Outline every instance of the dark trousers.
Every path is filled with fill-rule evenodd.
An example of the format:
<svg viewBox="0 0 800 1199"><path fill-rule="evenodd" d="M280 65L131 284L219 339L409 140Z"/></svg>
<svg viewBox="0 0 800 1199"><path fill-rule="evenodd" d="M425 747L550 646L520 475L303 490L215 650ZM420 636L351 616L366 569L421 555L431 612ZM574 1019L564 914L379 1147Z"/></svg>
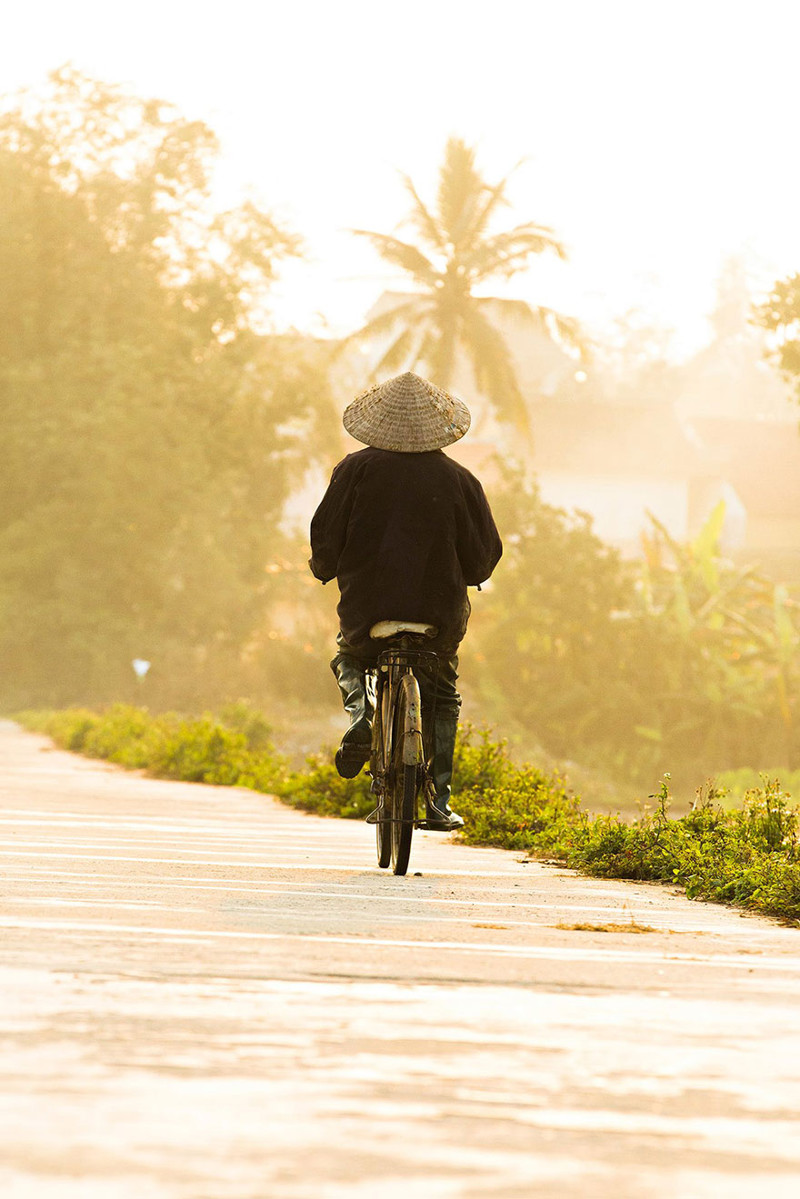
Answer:
<svg viewBox="0 0 800 1199"><path fill-rule="evenodd" d="M425 648L437 653L438 671L427 670L422 666L416 669L423 706L423 722L426 743L432 755L431 769L435 796L434 806L441 813L449 813L454 752L461 698L456 687L458 660L455 646L438 643L439 638L425 642ZM337 654L330 664L342 693L345 708L351 716L351 726L343 739L343 745L349 738L362 743L369 735L369 725L372 715L365 685L364 670L376 665L379 654L386 648L386 642L371 640L356 646L348 643L340 632L337 637Z"/></svg>
<svg viewBox="0 0 800 1199"><path fill-rule="evenodd" d="M419 680L423 709L435 710L437 716L457 718L461 707L461 698L456 686L458 675L457 646L437 644L438 638L424 642L424 649L437 653L438 667L435 680L424 667L415 670ZM363 672L366 668L376 666L379 654L388 647L384 641L370 639L356 646L348 643L341 632L337 636L337 654L331 662L331 670L339 677L339 664L353 666Z"/></svg>

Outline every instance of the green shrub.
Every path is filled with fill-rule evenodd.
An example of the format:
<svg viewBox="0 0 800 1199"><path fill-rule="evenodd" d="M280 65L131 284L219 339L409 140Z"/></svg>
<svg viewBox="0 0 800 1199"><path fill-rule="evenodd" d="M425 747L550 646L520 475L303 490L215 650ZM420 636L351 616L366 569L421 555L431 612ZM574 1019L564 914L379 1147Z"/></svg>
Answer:
<svg viewBox="0 0 800 1199"><path fill-rule="evenodd" d="M47 733L63 748L110 761L130 769L145 769L152 776L218 785L240 785L263 791L273 791L284 771L282 760L270 748L254 749L253 745L264 745L269 726L259 713L244 713L238 704L233 712L227 710L227 723L223 724L210 715L197 718L184 718L172 712L154 717L144 708L118 704L101 714L73 708L60 712L23 712L16 718L27 727ZM241 732L228 726L236 720Z"/></svg>
<svg viewBox="0 0 800 1199"><path fill-rule="evenodd" d="M271 751L274 747L272 741L272 729L263 714L246 700L240 700L223 706L218 716L222 724L242 734L245 738L248 750L257 752L262 751Z"/></svg>
<svg viewBox="0 0 800 1199"><path fill-rule="evenodd" d="M179 722L158 741L148 766L152 773L160 777L219 785L236 785L247 770L249 755L246 737L221 726L210 718Z"/></svg>
<svg viewBox="0 0 800 1199"><path fill-rule="evenodd" d="M580 814L579 800L566 790L565 782L556 775L549 775L532 766L516 767L510 759L505 741L493 742L487 729L478 733L468 727L461 729L454 762L454 787L458 810L467 823L462 837L470 843L499 845L516 850L547 852Z"/></svg>
<svg viewBox="0 0 800 1199"><path fill-rule="evenodd" d="M130 769L144 769L149 767L158 751L169 718L162 718L155 722L144 709L120 704L112 706L101 720L96 719L84 732L81 752L88 756L105 759Z"/></svg>
<svg viewBox="0 0 800 1199"><path fill-rule="evenodd" d="M277 793L283 801L295 807L324 816L338 816L348 818L363 818L376 807L376 801L371 791L371 779L365 770L353 780L340 777L331 761L321 756L308 758L307 771L288 773L278 783Z"/></svg>
<svg viewBox="0 0 800 1199"><path fill-rule="evenodd" d="M95 713L85 709L74 708L60 711L23 711L16 716L17 720L30 730L45 733L65 749L75 752L85 753L85 744L87 736L100 722L102 718Z"/></svg>

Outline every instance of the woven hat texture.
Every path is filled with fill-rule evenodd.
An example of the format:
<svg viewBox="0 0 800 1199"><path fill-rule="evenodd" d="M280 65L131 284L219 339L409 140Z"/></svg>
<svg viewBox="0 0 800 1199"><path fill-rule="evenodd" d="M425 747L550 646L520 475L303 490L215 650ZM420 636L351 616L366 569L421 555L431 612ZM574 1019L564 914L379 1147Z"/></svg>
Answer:
<svg viewBox="0 0 800 1199"><path fill-rule="evenodd" d="M460 439L468 431L471 419L469 411L463 402L412 372L407 372L370 388L356 398L346 409L343 415L344 428L356 439L375 448L411 453L417 453L440 449Z"/></svg>

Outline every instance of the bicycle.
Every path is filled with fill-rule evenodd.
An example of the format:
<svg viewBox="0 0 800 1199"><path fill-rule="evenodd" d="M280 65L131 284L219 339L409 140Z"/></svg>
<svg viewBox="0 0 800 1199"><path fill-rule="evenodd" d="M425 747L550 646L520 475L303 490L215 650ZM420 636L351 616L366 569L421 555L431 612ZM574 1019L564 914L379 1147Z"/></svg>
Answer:
<svg viewBox="0 0 800 1199"><path fill-rule="evenodd" d="M424 713L416 670L429 676L435 697L439 660L435 653L422 648L426 639L436 635L437 629L417 622L383 621L369 631L374 640L387 640L387 648L380 653L375 666L367 669L366 678L374 711L370 760L373 793L377 796L377 807L368 820L376 825L378 865L385 869L391 864L394 875L404 875L407 871L414 828L426 828L426 818L419 814L419 798L431 801L435 798L431 771L435 700L429 713Z"/></svg>

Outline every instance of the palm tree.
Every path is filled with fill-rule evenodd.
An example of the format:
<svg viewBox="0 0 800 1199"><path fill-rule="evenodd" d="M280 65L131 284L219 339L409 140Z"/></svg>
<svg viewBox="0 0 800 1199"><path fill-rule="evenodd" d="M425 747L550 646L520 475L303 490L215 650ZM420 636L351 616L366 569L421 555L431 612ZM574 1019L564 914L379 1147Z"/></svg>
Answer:
<svg viewBox="0 0 800 1199"><path fill-rule="evenodd" d="M505 199L508 175L495 185L487 184L475 166L475 151L456 137L447 142L435 209L425 205L408 175L402 179L414 202L408 219L418 234L419 246L375 231L353 230L356 235L367 238L385 260L409 273L417 289L399 299L390 310L378 314L347 340L390 336L390 343L374 369L374 375L423 365L432 381L445 388L450 386L459 346L467 353L477 386L489 399L500 417L526 429L527 421L525 405L506 340L490 318L528 324L558 341L577 346L577 323L543 307L535 307L522 300L476 295L474 290L491 278L507 279L523 269L532 255L549 251L564 259L566 250L550 229L530 221L501 233L489 233L491 220Z"/></svg>

